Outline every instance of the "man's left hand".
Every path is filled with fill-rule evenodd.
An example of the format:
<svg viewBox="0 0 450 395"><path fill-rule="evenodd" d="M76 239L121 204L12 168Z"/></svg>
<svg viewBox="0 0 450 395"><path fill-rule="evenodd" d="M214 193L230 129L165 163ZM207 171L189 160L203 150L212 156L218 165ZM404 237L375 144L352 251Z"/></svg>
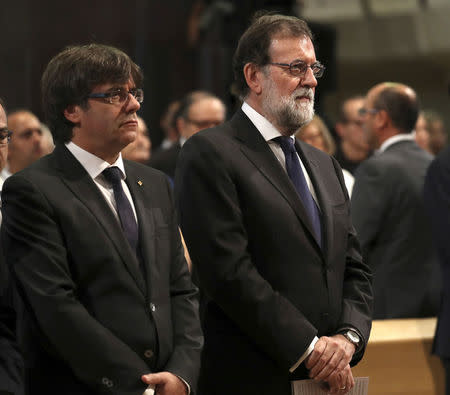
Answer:
<svg viewBox="0 0 450 395"><path fill-rule="evenodd" d="M157 373L143 375L141 378L144 383L155 386L155 395L188 395L188 390L186 385L180 378L173 374L168 372L161 372Z"/></svg>

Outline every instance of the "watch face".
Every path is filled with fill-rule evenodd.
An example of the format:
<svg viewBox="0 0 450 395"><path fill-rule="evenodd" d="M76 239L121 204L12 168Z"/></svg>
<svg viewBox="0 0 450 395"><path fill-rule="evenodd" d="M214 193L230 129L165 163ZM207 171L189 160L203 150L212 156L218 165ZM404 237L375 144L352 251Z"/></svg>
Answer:
<svg viewBox="0 0 450 395"><path fill-rule="evenodd" d="M357 344L358 342L359 344L359 337L356 333L352 331L348 331L347 334L348 337L350 341Z"/></svg>

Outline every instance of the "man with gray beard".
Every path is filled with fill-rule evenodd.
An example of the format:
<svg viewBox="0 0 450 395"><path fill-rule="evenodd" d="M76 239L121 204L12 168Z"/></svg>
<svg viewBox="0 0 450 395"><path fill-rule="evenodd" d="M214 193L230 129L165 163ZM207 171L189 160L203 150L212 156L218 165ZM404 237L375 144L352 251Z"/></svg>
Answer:
<svg viewBox="0 0 450 395"><path fill-rule="evenodd" d="M203 323L205 342L199 386L200 394L291 395L291 380L311 378L323 384L330 393L345 394L355 385L350 367L362 358L371 327L372 295L370 270L363 262L349 212L349 200L341 170L337 162L326 154L291 137L299 128L312 119L315 88L324 68L316 58L310 30L305 22L295 17L276 15L263 15L256 18L240 39L234 58L235 84L243 104L231 120L217 127L200 132L186 142L179 157L175 185L181 226L203 294Z"/></svg>

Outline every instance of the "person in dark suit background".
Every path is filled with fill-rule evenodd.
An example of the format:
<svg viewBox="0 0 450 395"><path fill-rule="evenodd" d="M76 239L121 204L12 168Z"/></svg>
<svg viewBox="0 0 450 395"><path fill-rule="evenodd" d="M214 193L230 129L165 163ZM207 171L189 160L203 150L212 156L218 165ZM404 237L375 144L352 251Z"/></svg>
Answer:
<svg viewBox="0 0 450 395"><path fill-rule="evenodd" d="M21 343L25 356L25 379L27 394L113 394L146 395L156 389L157 394L184 395L195 389L198 372L202 338L198 316L197 291L191 282L184 256L172 203L171 188L163 174L144 165L122 159L120 151L137 137L137 112L143 99L141 70L126 54L115 48L97 44L67 47L50 61L42 77L43 107L56 144L54 152L9 178L4 184L2 239L6 259L23 302L24 316L20 324Z"/></svg>
<svg viewBox="0 0 450 395"><path fill-rule="evenodd" d="M373 156L359 166L355 176L355 182L352 195L352 215L354 224L359 236L364 255L374 274L373 284L374 298L374 319L427 317L436 315L440 291L438 286L439 270L436 254L423 202L422 192L426 171L433 157L417 145L412 134L418 115L418 102L416 94L410 87L397 83L381 83L369 90L361 113L364 114L364 127L372 148L377 150Z"/></svg>
<svg viewBox="0 0 450 395"><path fill-rule="evenodd" d="M0 244L0 395L5 395L12 394L19 395L23 394L23 360L16 341L16 313L14 310L14 302L12 289L10 285L9 273L5 263L2 249ZM3 101L0 97L0 171L5 167L8 153L8 145L10 137L12 133L8 130L6 109ZM4 180L0 179L0 194ZM2 222L1 211L0 213L0 227Z"/></svg>
<svg viewBox="0 0 450 395"><path fill-rule="evenodd" d="M359 245L349 215L349 201L340 167L331 156L291 137L299 128L312 119L315 88L324 68L316 59L310 31L305 22L297 18L280 15L264 15L257 18L240 39L234 58L236 88L244 103L231 120L218 127L200 132L190 138L182 148L177 166L175 192L181 226L205 300L203 323L205 340L199 386L200 394L286 395L291 393L290 380L309 377L328 383L334 393L345 394L354 384L350 367L362 358L371 327L371 273L360 257Z"/></svg>
<svg viewBox="0 0 450 395"><path fill-rule="evenodd" d="M450 395L450 287L450 247L448 236L450 233L450 146L436 157L429 167L425 180L424 190L425 206L428 212L433 232L434 240L437 247L442 273L441 282L443 289L438 317L438 321L433 346L433 352L440 356L445 369L446 379L446 395Z"/></svg>
<svg viewBox="0 0 450 395"><path fill-rule="evenodd" d="M181 148L188 138L201 130L219 125L224 122L226 114L225 106L219 98L208 92L202 91L193 91L186 95L180 102L180 106L174 117L175 126L178 131L180 136L179 141L175 143L167 149L163 149L155 153L149 161L150 166L162 171L173 181L175 177L175 172L178 156Z"/></svg>

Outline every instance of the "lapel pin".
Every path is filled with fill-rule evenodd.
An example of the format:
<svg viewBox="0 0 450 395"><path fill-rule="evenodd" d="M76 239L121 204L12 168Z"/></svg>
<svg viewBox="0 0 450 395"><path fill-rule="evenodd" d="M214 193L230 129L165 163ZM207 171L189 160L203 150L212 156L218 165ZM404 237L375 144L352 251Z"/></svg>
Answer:
<svg viewBox="0 0 450 395"><path fill-rule="evenodd" d="M144 183L140 180L136 182L138 183L137 184L140 186L144 185L142 184Z"/></svg>

